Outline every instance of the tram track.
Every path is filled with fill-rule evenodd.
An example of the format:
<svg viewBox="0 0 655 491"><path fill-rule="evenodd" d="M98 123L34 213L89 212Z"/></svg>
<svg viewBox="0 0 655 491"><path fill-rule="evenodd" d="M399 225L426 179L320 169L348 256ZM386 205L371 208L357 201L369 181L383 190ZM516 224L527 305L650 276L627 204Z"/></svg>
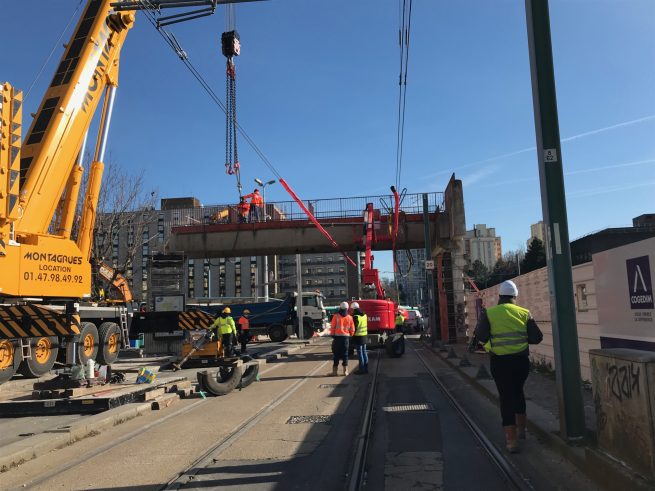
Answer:
<svg viewBox="0 0 655 491"><path fill-rule="evenodd" d="M413 354L424 368L436 388L446 399L475 439L511 489L519 491L528 491L534 489L511 461L507 457L487 436L440 379L435 371L421 354L422 349L413 347L405 354ZM350 473L346 487L347 491L355 491L366 489L367 468L370 464L367 458L369 447L372 441L372 431L374 427L379 380L384 357L378 356L361 425L361 429L358 435L353 468Z"/></svg>
<svg viewBox="0 0 655 491"><path fill-rule="evenodd" d="M192 480L197 471L230 446L258 422L293 394L313 376L325 368L329 361L324 361L307 372L300 375L298 380L280 392L273 400L243 422L207 450L189 466L179 472L159 489L180 489L186 481ZM199 406L203 404L204 399L199 400L165 415L90 451L85 454L85 461L102 455L113 450L118 446L128 443L147 432L163 425L172 420L186 415ZM18 490L33 489L85 463L75 460L59 466L51 471L38 476L13 489ZM270 367L259 374L263 376L281 367L282 363ZM316 346L309 349L305 354L311 354L321 346Z"/></svg>

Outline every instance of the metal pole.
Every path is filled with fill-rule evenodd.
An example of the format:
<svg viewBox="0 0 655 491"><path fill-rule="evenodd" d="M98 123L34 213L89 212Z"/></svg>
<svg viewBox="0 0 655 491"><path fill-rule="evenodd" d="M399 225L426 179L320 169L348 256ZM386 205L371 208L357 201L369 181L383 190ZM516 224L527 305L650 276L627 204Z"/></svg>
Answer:
<svg viewBox="0 0 655 491"><path fill-rule="evenodd" d="M108 94L108 98L107 109L104 120L102 123L102 129L97 150L96 160L104 163L104 158L108 137L109 128L112 116L114 101L115 103L116 86L110 86Z"/></svg>
<svg viewBox="0 0 655 491"><path fill-rule="evenodd" d="M548 4L548 0L526 0L526 10L535 122L543 215L546 226L547 261L550 290L551 315L559 408L560 430L566 439L579 439L585 436L585 421L581 385L578 341L575 311L568 227L565 197L561 148L558 119Z"/></svg>
<svg viewBox="0 0 655 491"><path fill-rule="evenodd" d="M437 338L436 317L433 270L426 269L426 280L428 308L429 330L431 334L431 339L432 347L436 345ZM425 247L425 260L432 260L431 251L429 214L428 193L422 194L423 204L424 233Z"/></svg>
<svg viewBox="0 0 655 491"><path fill-rule="evenodd" d="M265 302L269 302L269 287L268 282L269 284L268 271L268 256L264 254L263 259L263 265L265 281L264 284L264 294ZM262 195L263 205L264 221L267 221L266 206L265 190L266 184L262 187Z"/></svg>
<svg viewBox="0 0 655 491"><path fill-rule="evenodd" d="M302 295L302 273L301 254L296 254L296 268L297 286L296 309L298 320L298 339L302 340L304 339L304 335Z"/></svg>

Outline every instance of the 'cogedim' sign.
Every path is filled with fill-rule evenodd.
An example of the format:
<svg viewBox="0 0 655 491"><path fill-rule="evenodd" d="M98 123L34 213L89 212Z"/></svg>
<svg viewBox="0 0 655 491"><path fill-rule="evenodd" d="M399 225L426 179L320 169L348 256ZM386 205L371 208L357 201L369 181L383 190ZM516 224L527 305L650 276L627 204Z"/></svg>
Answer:
<svg viewBox="0 0 655 491"><path fill-rule="evenodd" d="M631 309L654 309L653 296L653 291L650 271L649 258L647 255L626 260L626 264L628 279L629 293L629 297Z"/></svg>

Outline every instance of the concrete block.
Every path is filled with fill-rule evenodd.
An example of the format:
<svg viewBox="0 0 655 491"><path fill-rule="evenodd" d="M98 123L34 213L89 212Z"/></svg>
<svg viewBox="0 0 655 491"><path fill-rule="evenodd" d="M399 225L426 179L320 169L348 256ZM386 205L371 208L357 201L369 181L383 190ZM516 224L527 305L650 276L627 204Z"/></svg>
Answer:
<svg viewBox="0 0 655 491"><path fill-rule="evenodd" d="M142 398L144 402L151 401L163 395L166 391L164 387L160 387L146 392L142 395Z"/></svg>
<svg viewBox="0 0 655 491"><path fill-rule="evenodd" d="M449 359L458 358L457 354L453 348L452 346L448 348L447 357Z"/></svg>
<svg viewBox="0 0 655 491"><path fill-rule="evenodd" d="M590 351L594 403L597 419L597 432L598 446L617 459L626 463L639 473L650 478L655 477L655 417L653 413L655 409L655 390L651 390L655 383L655 353L625 349L602 349Z"/></svg>
<svg viewBox="0 0 655 491"><path fill-rule="evenodd" d="M477 379L490 379L492 378L488 371L485 364L481 364L479 367L475 377Z"/></svg>
<svg viewBox="0 0 655 491"><path fill-rule="evenodd" d="M468 359L466 355L463 355L460 361L459 366L462 367L471 367L472 365Z"/></svg>

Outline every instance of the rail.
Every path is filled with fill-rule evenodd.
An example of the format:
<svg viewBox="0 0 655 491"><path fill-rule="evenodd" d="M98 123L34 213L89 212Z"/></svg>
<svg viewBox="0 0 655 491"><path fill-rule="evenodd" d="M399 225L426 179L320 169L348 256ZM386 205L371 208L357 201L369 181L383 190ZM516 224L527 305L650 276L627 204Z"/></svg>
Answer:
<svg viewBox="0 0 655 491"><path fill-rule="evenodd" d="M383 215L391 214L393 207L393 195L388 195L308 200L303 202L318 220L361 217L368 203L373 203L375 209L380 210ZM238 223L238 215L235 203L169 210L169 227L173 227L219 223ZM306 220L307 216L295 201L288 201L266 202L266 221L283 221ZM423 193L416 194L406 194L403 198L400 205L400 211L409 214L423 214ZM430 213L444 210L444 195L440 192L426 193L428 197L428 209Z"/></svg>

